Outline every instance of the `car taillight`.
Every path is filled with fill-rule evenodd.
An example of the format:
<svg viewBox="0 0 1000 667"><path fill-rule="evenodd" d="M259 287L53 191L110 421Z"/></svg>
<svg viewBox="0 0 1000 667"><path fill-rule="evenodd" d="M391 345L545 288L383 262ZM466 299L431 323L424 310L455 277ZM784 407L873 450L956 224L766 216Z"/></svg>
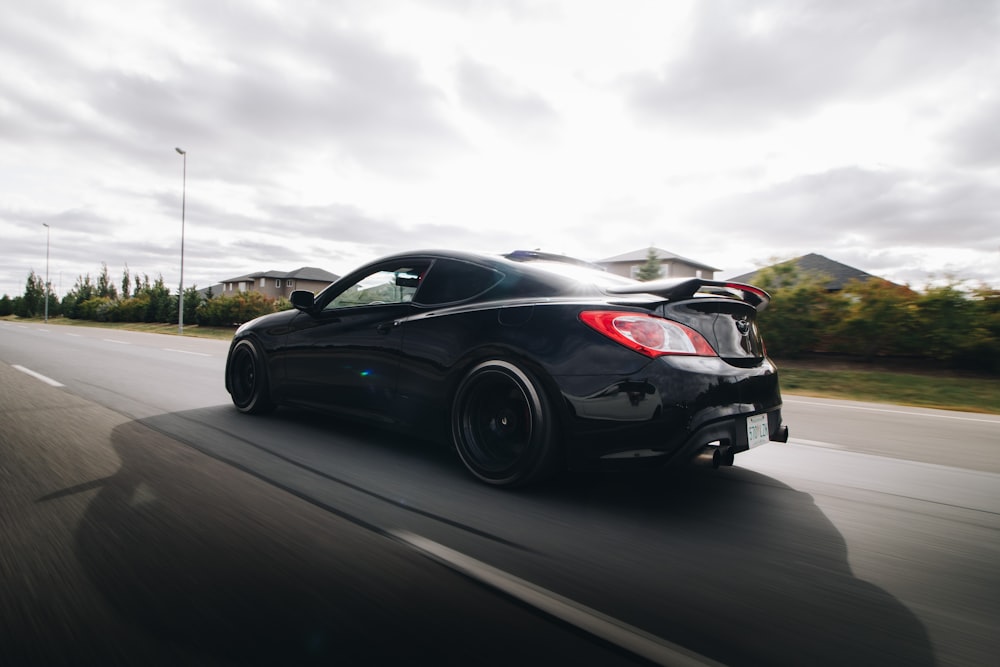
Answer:
<svg viewBox="0 0 1000 667"><path fill-rule="evenodd" d="M597 331L627 347L650 357L669 355L716 356L716 352L701 334L682 324L662 318L633 312L611 311L585 311L579 314L581 321Z"/></svg>

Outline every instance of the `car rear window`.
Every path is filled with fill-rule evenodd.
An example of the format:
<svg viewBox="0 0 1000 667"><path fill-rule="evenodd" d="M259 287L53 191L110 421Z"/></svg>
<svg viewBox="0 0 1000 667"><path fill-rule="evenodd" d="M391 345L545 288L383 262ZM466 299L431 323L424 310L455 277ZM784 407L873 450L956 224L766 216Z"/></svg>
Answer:
<svg viewBox="0 0 1000 667"><path fill-rule="evenodd" d="M523 263L576 282L603 288L633 284L637 281L611 273L575 264L555 261L537 260L531 260Z"/></svg>

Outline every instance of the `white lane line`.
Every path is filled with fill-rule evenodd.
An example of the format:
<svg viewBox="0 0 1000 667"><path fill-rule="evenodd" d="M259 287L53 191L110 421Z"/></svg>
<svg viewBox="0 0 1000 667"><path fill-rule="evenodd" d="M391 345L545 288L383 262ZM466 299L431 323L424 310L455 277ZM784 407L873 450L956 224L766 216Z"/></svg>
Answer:
<svg viewBox="0 0 1000 667"><path fill-rule="evenodd" d="M110 342L123 345L131 345L131 343L130 342L113 339L104 338L103 340L107 342Z"/></svg>
<svg viewBox="0 0 1000 667"><path fill-rule="evenodd" d="M524 602L550 615L575 626L595 636L660 665L700 667L721 664L649 633L528 582L440 544L406 531L391 531L396 538L451 568Z"/></svg>
<svg viewBox="0 0 1000 667"><path fill-rule="evenodd" d="M81 337L81 335L80 334L72 333L67 333L64 335L72 337Z"/></svg>
<svg viewBox="0 0 1000 667"><path fill-rule="evenodd" d="M947 419L976 422L991 423L1000 424L1000 419L996 419L978 418L944 414L911 411L903 409L877 408L854 405L839 404L834 402L824 402L810 401L798 399L790 399L785 397L783 402L790 403L797 403L822 407L827 407L893 414L905 416L912 416Z"/></svg>
<svg viewBox="0 0 1000 667"><path fill-rule="evenodd" d="M788 444L800 445L818 447L829 449L843 450L847 450L849 449L845 446L828 442L797 438L789 438Z"/></svg>
<svg viewBox="0 0 1000 667"><path fill-rule="evenodd" d="M64 387L65 385L59 382L41 374L19 365L12 365L13 368L55 387Z"/></svg>
<svg viewBox="0 0 1000 667"><path fill-rule="evenodd" d="M212 355L205 353L196 352L177 349L171 348L162 348L166 351L199 356L208 357L212 356Z"/></svg>

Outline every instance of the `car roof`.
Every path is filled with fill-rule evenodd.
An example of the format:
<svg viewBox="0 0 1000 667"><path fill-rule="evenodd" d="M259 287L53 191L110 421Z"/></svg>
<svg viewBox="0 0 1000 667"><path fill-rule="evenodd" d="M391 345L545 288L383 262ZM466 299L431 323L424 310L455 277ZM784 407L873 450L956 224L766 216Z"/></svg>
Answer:
<svg viewBox="0 0 1000 667"><path fill-rule="evenodd" d="M422 249L391 254L369 262L365 266L387 262L399 261L409 258L420 259L447 258L487 264L494 266L529 266L536 262L550 262L588 268L597 272L605 272L605 268L597 264L569 256L532 250L515 250L505 254L480 251L472 251L448 249Z"/></svg>
<svg viewBox="0 0 1000 667"><path fill-rule="evenodd" d="M581 285L590 284L594 286L596 295L601 292L596 281L581 280L589 272L593 272L594 277L606 276L609 281L631 284L636 281L606 272L603 267L596 264L565 255L560 255L533 250L516 250L505 254L447 249L424 249L397 253L380 258L366 265L378 264L384 262L404 261L408 259L452 259L485 265L505 273L527 274L552 288L566 288L569 284ZM555 266L567 266L567 273L561 273L551 269ZM576 268L575 272L569 269Z"/></svg>

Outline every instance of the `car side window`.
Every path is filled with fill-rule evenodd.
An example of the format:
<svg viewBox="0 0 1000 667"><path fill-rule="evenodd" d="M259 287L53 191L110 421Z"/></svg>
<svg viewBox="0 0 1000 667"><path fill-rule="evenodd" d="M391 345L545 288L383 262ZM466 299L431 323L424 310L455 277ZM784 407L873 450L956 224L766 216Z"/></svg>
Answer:
<svg viewBox="0 0 1000 667"><path fill-rule="evenodd" d="M419 284L421 276L426 270L426 264L382 267L362 277L353 284L344 289L324 306L324 311L336 309L377 305L406 303L412 300Z"/></svg>
<svg viewBox="0 0 1000 667"><path fill-rule="evenodd" d="M466 300L483 293L495 285L503 278L503 274L496 270L467 262L448 259L437 259L421 281L419 290L414 297L414 302L421 305L438 305Z"/></svg>

